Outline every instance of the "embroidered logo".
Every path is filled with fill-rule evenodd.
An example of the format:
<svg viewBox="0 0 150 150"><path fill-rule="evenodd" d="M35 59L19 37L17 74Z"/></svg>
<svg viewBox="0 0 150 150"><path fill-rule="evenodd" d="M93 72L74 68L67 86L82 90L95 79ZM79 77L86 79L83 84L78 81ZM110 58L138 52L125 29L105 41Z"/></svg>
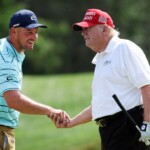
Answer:
<svg viewBox="0 0 150 150"><path fill-rule="evenodd" d="M110 60L106 60L104 63L104 67L105 66L111 63L111 61Z"/></svg>
<svg viewBox="0 0 150 150"><path fill-rule="evenodd" d="M98 22L105 23L107 22L107 19L105 17L101 16L100 15Z"/></svg>
<svg viewBox="0 0 150 150"><path fill-rule="evenodd" d="M12 76L7 76L6 80L7 78L7 81L13 80Z"/></svg>
<svg viewBox="0 0 150 150"><path fill-rule="evenodd" d="M145 124L144 123L141 127L142 132L143 131L146 131L147 125Z"/></svg>
<svg viewBox="0 0 150 150"><path fill-rule="evenodd" d="M36 20L36 18L33 14L31 17L31 20Z"/></svg>

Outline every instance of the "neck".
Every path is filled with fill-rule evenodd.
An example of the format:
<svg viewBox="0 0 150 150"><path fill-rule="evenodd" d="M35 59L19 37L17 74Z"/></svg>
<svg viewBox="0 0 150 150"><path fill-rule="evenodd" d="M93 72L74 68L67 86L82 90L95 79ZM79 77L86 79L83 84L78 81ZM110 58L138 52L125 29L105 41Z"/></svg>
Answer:
<svg viewBox="0 0 150 150"><path fill-rule="evenodd" d="M7 37L7 39L9 42L15 49L18 53L20 53L24 51L23 48L21 51L20 49L17 45L17 44L13 37L11 35Z"/></svg>

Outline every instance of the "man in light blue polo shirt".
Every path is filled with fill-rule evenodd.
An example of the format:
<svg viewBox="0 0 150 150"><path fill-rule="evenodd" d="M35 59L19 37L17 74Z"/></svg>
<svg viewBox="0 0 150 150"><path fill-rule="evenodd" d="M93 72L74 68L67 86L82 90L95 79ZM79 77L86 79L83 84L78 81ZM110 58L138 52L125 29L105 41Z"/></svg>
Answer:
<svg viewBox="0 0 150 150"><path fill-rule="evenodd" d="M18 124L18 122L19 112L13 109L9 108L3 96L3 95L6 91L13 90L17 90L21 91L22 79L22 63L24 59L24 53L20 53L20 55L14 48L8 40L9 39L5 38L0 40L0 125L8 126L15 129Z"/></svg>
<svg viewBox="0 0 150 150"><path fill-rule="evenodd" d="M38 103L26 96L21 93L22 83L22 64L25 56L24 53L25 50L32 50L36 41L38 38L38 31L39 27L46 28L47 26L38 23L38 20L36 16L32 11L24 9L16 12L12 16L10 20L9 27L9 36L6 38L0 39L0 150L15 150L15 145L14 130L18 125L19 113L33 114L40 115L45 115L49 117L53 114L63 120L68 120L69 118L67 114L64 111L56 109L52 107Z"/></svg>

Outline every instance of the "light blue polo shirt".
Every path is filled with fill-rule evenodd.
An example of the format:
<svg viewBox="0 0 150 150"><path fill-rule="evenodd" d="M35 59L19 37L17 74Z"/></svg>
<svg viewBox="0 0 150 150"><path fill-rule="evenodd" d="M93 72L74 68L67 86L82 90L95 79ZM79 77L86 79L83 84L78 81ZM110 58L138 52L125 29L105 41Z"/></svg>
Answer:
<svg viewBox="0 0 150 150"><path fill-rule="evenodd" d="M0 125L3 125L15 128L18 126L19 112L13 109L9 108L3 96L4 92L11 90L20 90L21 92L22 84L22 64L25 57L24 53L18 53L11 43L9 42L7 38L2 38L4 39L0 39ZM13 101L13 96L12 99Z"/></svg>

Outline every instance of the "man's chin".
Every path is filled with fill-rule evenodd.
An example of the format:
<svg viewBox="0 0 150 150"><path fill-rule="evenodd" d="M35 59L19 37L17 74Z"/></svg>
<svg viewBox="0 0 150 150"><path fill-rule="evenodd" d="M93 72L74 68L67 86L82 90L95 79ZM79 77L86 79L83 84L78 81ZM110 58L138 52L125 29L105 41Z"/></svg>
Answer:
<svg viewBox="0 0 150 150"><path fill-rule="evenodd" d="M27 47L26 50L31 51L32 51L34 47Z"/></svg>

